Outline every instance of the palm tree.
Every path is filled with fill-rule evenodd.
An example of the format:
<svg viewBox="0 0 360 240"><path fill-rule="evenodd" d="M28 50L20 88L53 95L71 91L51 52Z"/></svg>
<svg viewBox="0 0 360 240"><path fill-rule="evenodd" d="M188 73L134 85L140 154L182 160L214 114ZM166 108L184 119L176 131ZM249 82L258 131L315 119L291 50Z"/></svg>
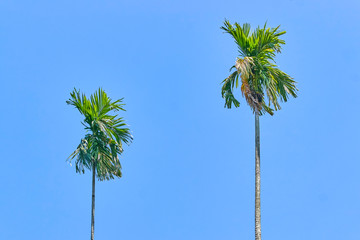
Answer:
<svg viewBox="0 0 360 240"><path fill-rule="evenodd" d="M84 173L86 168L92 171L92 199L91 222L91 240L94 240L94 226L95 204L95 174L100 181L114 179L114 177L122 177L121 166L118 155L123 152L123 143L129 144L133 138L123 119L111 113L121 110L125 112L122 102L122 98L113 102L101 88L88 98L75 89L70 94L70 98L66 103L75 107L85 118L82 123L85 127L87 133L73 153L69 157L70 161L75 158L76 172L80 173Z"/></svg>
<svg viewBox="0 0 360 240"><path fill-rule="evenodd" d="M250 33L250 24L246 23L241 26L236 22L233 26L229 21L225 20L224 25L220 28L232 36L238 48L239 55L236 60L235 65L231 67L230 71L235 70L223 81L222 92L222 96L225 100L225 107L230 109L233 105L238 108L240 104L233 94L234 88L239 86L239 76L241 81L241 91L243 96L255 115L255 240L261 240L261 222L260 199L260 139L259 116L268 113L273 116L274 110L280 110L280 106L279 101L286 102L289 95L296 97L297 89L295 85L296 83L290 76L279 69L275 63L275 55L281 51L281 47L285 44L285 40L278 38L287 32L279 31L279 26L275 28L268 28L265 23L263 28L258 27Z"/></svg>

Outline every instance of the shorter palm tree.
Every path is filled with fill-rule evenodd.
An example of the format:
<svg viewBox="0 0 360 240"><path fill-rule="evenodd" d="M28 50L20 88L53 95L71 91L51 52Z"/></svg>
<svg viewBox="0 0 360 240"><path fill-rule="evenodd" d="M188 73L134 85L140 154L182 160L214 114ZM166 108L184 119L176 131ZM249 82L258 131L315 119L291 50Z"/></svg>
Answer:
<svg viewBox="0 0 360 240"><path fill-rule="evenodd" d="M92 202L91 225L91 240L94 240L94 226L95 204L95 175L100 181L113 179L122 176L119 156L123 151L123 143L129 144L133 138L123 119L111 113L122 110L125 111L123 107L122 98L113 102L101 88L88 98L75 89L70 95L70 99L66 103L75 107L85 118L82 123L85 127L87 133L73 153L68 158L70 161L75 158L76 173L84 173L86 168L92 171Z"/></svg>

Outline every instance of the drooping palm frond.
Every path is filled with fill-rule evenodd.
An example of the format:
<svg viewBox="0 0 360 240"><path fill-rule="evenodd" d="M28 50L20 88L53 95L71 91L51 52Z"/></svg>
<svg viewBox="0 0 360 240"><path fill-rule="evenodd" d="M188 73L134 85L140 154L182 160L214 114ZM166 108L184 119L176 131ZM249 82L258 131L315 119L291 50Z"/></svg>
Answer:
<svg viewBox="0 0 360 240"><path fill-rule="evenodd" d="M225 106L230 109L233 103L235 107L239 107L240 105L239 101L236 99L233 93L234 86L238 81L238 72L236 71L234 71L231 75L224 80L223 81L222 93L222 97L225 98Z"/></svg>
<svg viewBox="0 0 360 240"><path fill-rule="evenodd" d="M68 160L70 160L70 161L76 157L76 162L75 160L76 168L76 172L80 173L84 173L85 172L85 168L90 169L91 169L92 163L91 148L91 142L90 135L86 135L85 139L81 139L81 141L76 150L69 156Z"/></svg>
<svg viewBox="0 0 360 240"><path fill-rule="evenodd" d="M123 151L123 143L130 144L133 138L123 119L112 113L120 110L125 111L123 107L122 98L113 102L101 88L99 90L88 98L75 89L70 95L71 96L67 103L67 104L72 105L85 117L83 123L88 133L84 139L82 139L78 147L69 158L70 161L76 157L76 168L77 172L84 173L84 168L92 169L93 164L95 164L96 173L99 180L107 180L122 176L121 169L121 165L119 160L119 156Z"/></svg>
<svg viewBox="0 0 360 240"><path fill-rule="evenodd" d="M220 28L233 37L238 47L239 52L239 56L232 68L236 68L237 71L233 73L223 81L222 96L225 100L225 107L230 108L233 104L236 108L240 105L239 101L236 99L233 92L235 87L238 88L238 79L241 78L241 91L246 101L253 111L263 115L266 112L273 115L273 111L281 109L279 101L286 102L289 95L293 97L297 96L296 82L288 75L280 70L275 64L275 54L281 52L281 47L285 44L284 40L279 37L287 32L279 30L279 26L275 28L268 28L265 23L263 28L258 27L250 34L250 24L245 23L242 26L236 22L233 26L229 21L225 20L224 25ZM266 104L265 98L269 99Z"/></svg>

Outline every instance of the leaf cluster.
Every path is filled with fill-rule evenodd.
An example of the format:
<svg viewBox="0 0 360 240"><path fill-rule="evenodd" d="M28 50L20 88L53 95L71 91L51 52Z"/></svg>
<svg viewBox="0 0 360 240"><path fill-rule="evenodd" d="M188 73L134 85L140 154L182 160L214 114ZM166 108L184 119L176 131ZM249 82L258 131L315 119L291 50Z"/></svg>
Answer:
<svg viewBox="0 0 360 240"><path fill-rule="evenodd" d="M235 107L239 107L240 103L235 97L233 92L239 85L239 77L241 80L241 91L251 109L261 115L266 112L273 115L273 111L281 109L279 101L286 102L290 96L297 97L297 93L296 83L290 76L279 69L275 62L276 53L280 53L282 46L286 43L280 37L286 33L285 31L280 31L279 26L275 28L270 28L265 25L261 28L257 27L252 33L250 24L246 23L242 25L236 23L233 25L226 19L221 29L232 36L238 48L239 57L237 59L234 66L230 67L230 71L234 70L222 83L222 96L225 100L225 107L230 108L234 105Z"/></svg>
<svg viewBox="0 0 360 240"><path fill-rule="evenodd" d="M88 98L78 90L74 89L66 103L75 107L84 117L83 123L87 133L73 153L69 156L68 160L72 161L75 157L76 172L80 173L84 173L86 168L90 170L95 165L97 178L100 180L107 180L122 176L119 156L123 151L123 143L130 144L133 138L123 119L112 112L125 111L122 98L113 102L101 88Z"/></svg>

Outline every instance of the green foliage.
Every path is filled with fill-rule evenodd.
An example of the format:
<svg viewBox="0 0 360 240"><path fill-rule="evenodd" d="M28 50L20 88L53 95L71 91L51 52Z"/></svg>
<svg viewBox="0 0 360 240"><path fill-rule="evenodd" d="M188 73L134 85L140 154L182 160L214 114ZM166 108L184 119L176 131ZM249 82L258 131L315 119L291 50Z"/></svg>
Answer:
<svg viewBox="0 0 360 240"><path fill-rule="evenodd" d="M76 172L80 173L84 173L86 168L90 170L95 163L95 165L98 180L107 180L122 176L119 156L123 151L122 143L130 144L133 138L123 119L111 113L124 110L122 102L123 98L113 102L101 88L88 98L75 89L70 94L70 99L66 103L75 107L85 118L82 123L88 133L83 138L75 151L68 158L70 161L75 158Z"/></svg>
<svg viewBox="0 0 360 240"><path fill-rule="evenodd" d="M251 33L251 29L250 24L246 23L242 25L236 23L232 26L229 21L225 20L224 25L220 28L233 37L238 47L239 57L236 61L234 66L229 70L232 71L235 67L235 71L230 74L223 82L222 91L222 96L225 100L225 107L230 108L234 105L235 107L239 107L240 103L235 97L233 93L234 88L239 86L239 76L241 80L241 91L247 102L253 111L263 115L266 112L273 115L273 111L281 109L279 101L286 102L289 96L297 97L297 93L296 83L289 75L283 72L275 65L275 54L281 52L281 48L286 42L278 37L286 33L285 31L280 31L279 26L275 28L268 28L265 23L263 28L258 27ZM266 97L268 101L266 105Z"/></svg>

